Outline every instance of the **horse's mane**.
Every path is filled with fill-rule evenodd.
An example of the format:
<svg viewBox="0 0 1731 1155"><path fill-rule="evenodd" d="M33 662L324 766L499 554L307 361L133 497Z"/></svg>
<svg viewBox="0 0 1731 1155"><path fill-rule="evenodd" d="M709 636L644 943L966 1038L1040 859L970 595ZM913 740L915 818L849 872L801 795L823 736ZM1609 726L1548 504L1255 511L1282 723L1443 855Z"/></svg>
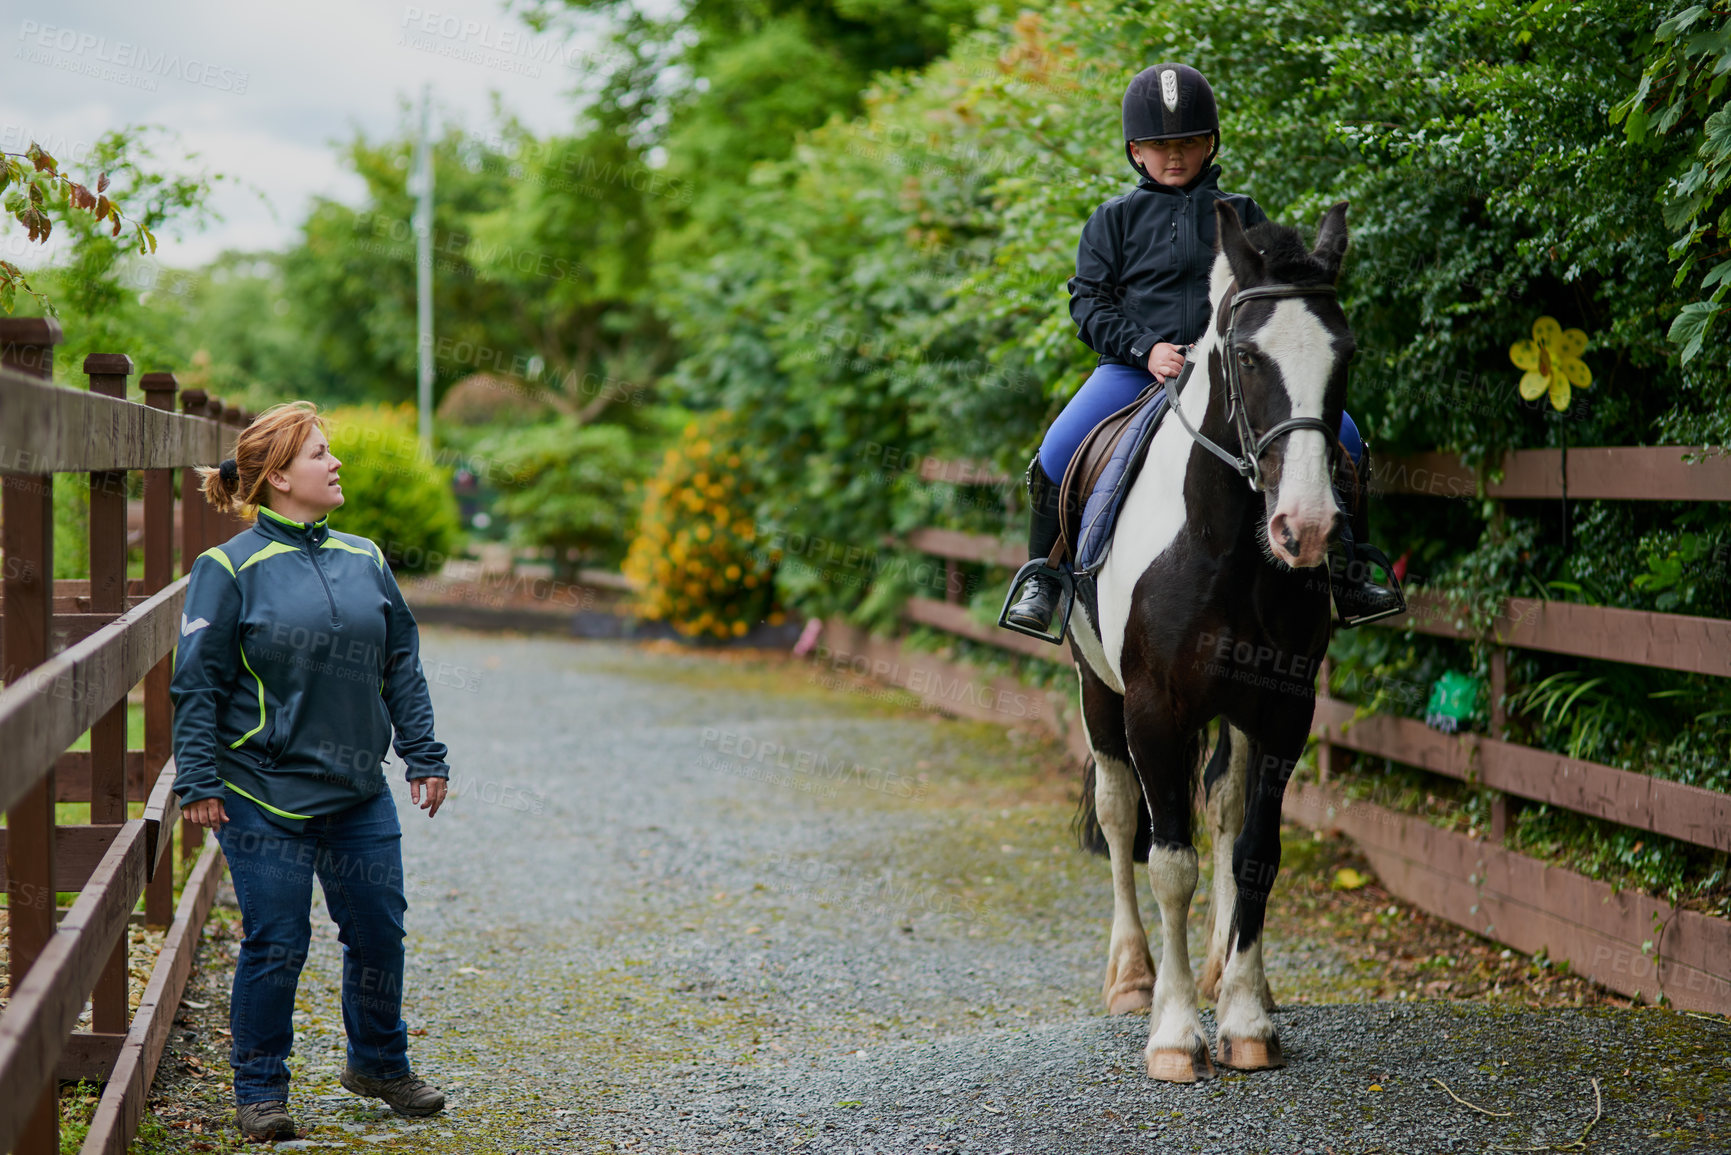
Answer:
<svg viewBox="0 0 1731 1155"><path fill-rule="evenodd" d="M1320 258L1312 254L1298 230L1266 219L1246 230L1247 237L1263 255L1269 280L1276 283L1299 285L1333 283L1333 277Z"/></svg>

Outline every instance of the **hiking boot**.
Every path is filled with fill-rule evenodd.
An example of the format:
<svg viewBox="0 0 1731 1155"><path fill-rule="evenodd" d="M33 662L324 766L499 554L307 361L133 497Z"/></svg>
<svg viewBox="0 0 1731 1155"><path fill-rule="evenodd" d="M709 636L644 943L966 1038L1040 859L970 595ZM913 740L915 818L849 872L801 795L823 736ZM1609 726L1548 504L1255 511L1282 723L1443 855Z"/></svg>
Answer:
<svg viewBox="0 0 1731 1155"><path fill-rule="evenodd" d="M1328 563L1331 590L1342 628L1352 628L1406 612L1407 602L1393 575L1394 569L1379 549L1367 546L1353 547L1349 541L1348 548L1356 548L1359 556L1350 560L1342 549L1331 550ZM1395 588L1386 587L1372 580L1372 560L1390 573Z"/></svg>
<svg viewBox="0 0 1731 1155"><path fill-rule="evenodd" d="M378 1079L355 1072L352 1068L346 1067L338 1080L344 1088L357 1095L381 1099L398 1114L414 1117L431 1116L445 1107L445 1097L442 1092L415 1075L409 1074L387 1079Z"/></svg>
<svg viewBox="0 0 1731 1155"><path fill-rule="evenodd" d="M1342 627L1351 628L1406 612L1407 603L1394 567L1382 551L1369 543L1369 503L1370 455L1368 448L1364 451L1363 469L1356 492L1348 494L1335 490L1342 509L1349 512L1338 546L1331 549L1328 562L1331 589ZM1373 564L1388 572L1393 589L1377 583L1371 577Z"/></svg>
<svg viewBox="0 0 1731 1155"><path fill-rule="evenodd" d="M1355 580L1345 574L1336 578L1333 591L1336 604L1340 612L1343 625L1351 627L1379 620L1405 612L1408 605L1402 595L1365 577Z"/></svg>
<svg viewBox="0 0 1731 1155"><path fill-rule="evenodd" d="M275 1100L237 1105L237 1121L246 1140L250 1142L272 1142L295 1139L297 1135L295 1124L286 1111L286 1101Z"/></svg>
<svg viewBox="0 0 1731 1155"><path fill-rule="evenodd" d="M1063 589L1058 580L1048 573L1037 572L1030 575L1023 585L1021 597L1006 611L1005 620L1021 628L1046 633L1050 632L1052 619Z"/></svg>

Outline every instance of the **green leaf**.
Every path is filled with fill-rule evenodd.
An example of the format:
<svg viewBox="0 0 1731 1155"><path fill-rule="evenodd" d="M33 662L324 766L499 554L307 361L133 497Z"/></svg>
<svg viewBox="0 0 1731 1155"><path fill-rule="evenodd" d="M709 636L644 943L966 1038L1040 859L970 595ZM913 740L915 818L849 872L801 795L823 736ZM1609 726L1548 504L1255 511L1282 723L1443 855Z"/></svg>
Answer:
<svg viewBox="0 0 1731 1155"><path fill-rule="evenodd" d="M1638 102L1628 109L1628 115L1625 131L1626 138L1632 143L1639 144L1644 140L1649 126L1649 118L1644 106ZM1613 123L1617 122L1613 116Z"/></svg>
<svg viewBox="0 0 1731 1155"><path fill-rule="evenodd" d="M1668 41L1685 31L1702 15L1708 11L1708 5L1694 5L1661 23L1654 31L1654 39L1660 41Z"/></svg>
<svg viewBox="0 0 1731 1155"><path fill-rule="evenodd" d="M1685 306L1674 320L1667 334L1668 340L1680 349L1679 355L1681 363L1688 364L1700 351L1713 321L1724 307L1710 302L1694 302Z"/></svg>

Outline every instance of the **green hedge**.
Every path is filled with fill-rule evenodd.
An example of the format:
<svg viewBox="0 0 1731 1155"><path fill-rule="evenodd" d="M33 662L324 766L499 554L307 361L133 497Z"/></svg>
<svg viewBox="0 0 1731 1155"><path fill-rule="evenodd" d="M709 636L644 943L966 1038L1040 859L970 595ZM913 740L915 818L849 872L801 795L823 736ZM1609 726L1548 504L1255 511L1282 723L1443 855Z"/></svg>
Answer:
<svg viewBox="0 0 1731 1155"><path fill-rule="evenodd" d="M325 415L332 450L342 462L340 473L346 503L331 515L332 528L368 537L381 547L395 572L410 574L434 573L462 545L462 533L450 470L435 463L421 448L416 436L414 407L407 406L361 406L336 408Z"/></svg>

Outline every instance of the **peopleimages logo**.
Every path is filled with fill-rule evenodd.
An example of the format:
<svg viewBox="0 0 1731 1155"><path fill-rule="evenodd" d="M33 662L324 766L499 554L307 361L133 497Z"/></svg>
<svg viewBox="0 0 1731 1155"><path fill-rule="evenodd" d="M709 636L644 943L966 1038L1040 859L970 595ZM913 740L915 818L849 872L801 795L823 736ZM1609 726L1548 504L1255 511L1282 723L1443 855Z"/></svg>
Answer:
<svg viewBox="0 0 1731 1155"><path fill-rule="evenodd" d="M25 19L20 22L19 47L14 53L15 58L155 91L155 78L170 78L219 91L245 94L251 74L171 51L156 49L79 30Z"/></svg>
<svg viewBox="0 0 1731 1155"><path fill-rule="evenodd" d="M571 70L584 70L616 58L613 54L598 54L562 37L534 36L516 24L495 25L490 22L463 18L455 14L406 5L401 23L399 45L453 59L539 78L541 64L554 64Z"/></svg>

